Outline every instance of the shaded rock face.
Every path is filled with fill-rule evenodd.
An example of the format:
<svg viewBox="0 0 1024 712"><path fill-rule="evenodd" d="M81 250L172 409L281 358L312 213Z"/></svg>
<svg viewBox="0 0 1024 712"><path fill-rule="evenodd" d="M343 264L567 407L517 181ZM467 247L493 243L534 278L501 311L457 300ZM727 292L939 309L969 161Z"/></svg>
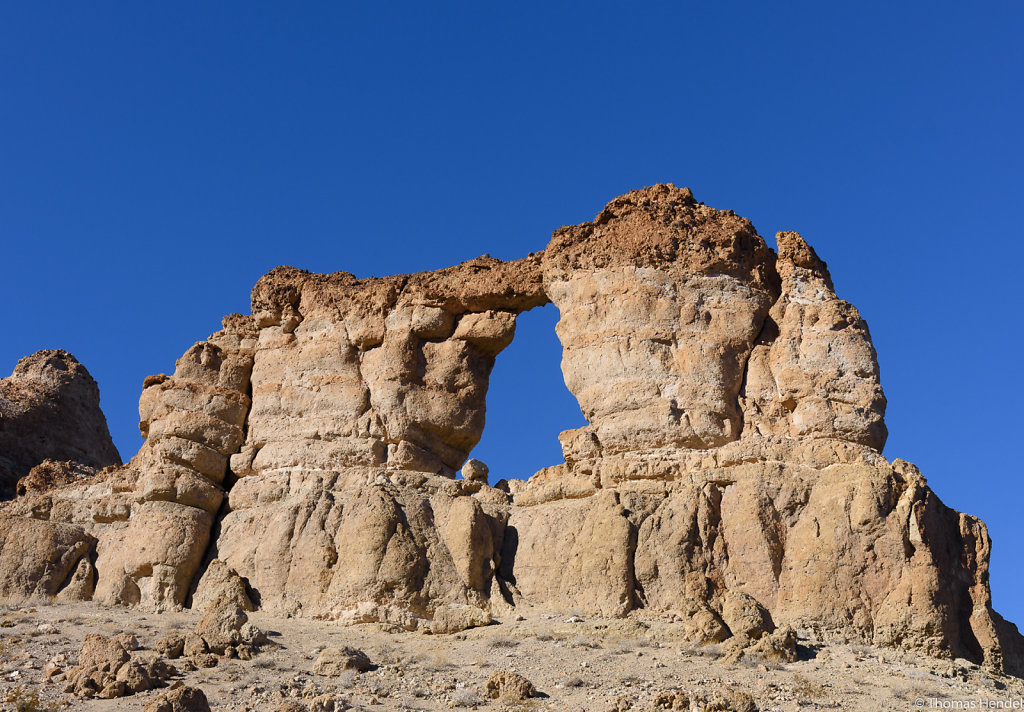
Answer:
<svg viewBox="0 0 1024 712"><path fill-rule="evenodd" d="M688 190L660 184L615 199L590 223L558 229L545 251L511 263L483 257L437 272L368 279L278 267L256 283L250 316L228 316L222 330L181 357L173 375L147 378L139 407L146 445L129 465L62 486L28 486L61 479L47 470L27 481L23 496L3 507L0 536L30 517L25 540L0 550L0 569L9 570L15 554L47 562L5 584L4 596L58 595L155 606L179 605L219 595L275 612L448 632L486 623L495 604L610 615L646 610L676 614L689 638L792 655L795 629L828 639L859 640L966 658L1024 675L1024 639L991 609L987 570L991 544L982 522L943 506L912 464L883 458L885 400L868 328L854 307L838 298L825 264L797 233L779 233L774 253L746 219L699 204ZM518 313L552 301L559 307L563 373L590 424L560 436L565 461L497 490L486 483L486 465L466 459L482 434L489 374L499 353L512 340Z"/></svg>
<svg viewBox="0 0 1024 712"><path fill-rule="evenodd" d="M16 482L45 460L72 461L87 467L98 468L121 464L120 457L111 439L105 418L99 407L99 388L83 365L68 352L61 350L43 350L21 359L10 377L0 379L0 500L14 497Z"/></svg>

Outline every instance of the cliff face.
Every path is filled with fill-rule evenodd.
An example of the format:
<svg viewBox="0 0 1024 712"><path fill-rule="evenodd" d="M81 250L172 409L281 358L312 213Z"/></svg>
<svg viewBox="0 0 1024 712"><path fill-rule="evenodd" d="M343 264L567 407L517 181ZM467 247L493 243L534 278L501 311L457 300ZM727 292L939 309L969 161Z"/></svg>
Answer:
<svg viewBox="0 0 1024 712"><path fill-rule="evenodd" d="M982 522L944 507L912 464L883 458L885 402L869 331L855 308L837 297L825 264L797 233L779 233L776 255L746 219L696 203L689 190L660 185L626 194L609 204L592 223L559 229L545 251L511 263L483 257L437 272L369 279L277 268L256 283L250 316L229 316L224 329L182 356L173 375L148 378L139 407L146 444L129 466L73 484L30 492L5 506L0 531L30 531L34 554L3 544L0 569L19 556L65 563L46 587L27 579L5 585L8 598L67 590L72 597L156 606L183 605L215 557L243 577L264 609L348 621L375 620L443 631L512 605L611 615L652 612L677 615L683 635L699 641L754 635L745 621L760 620L758 631L786 624L820 635L960 656L1022 674L1021 637L991 609L987 571L990 542ZM564 376L590 424L560 436L565 462L499 488L455 475L482 434L489 374L499 353L512 341L519 312L550 302L559 307Z"/></svg>

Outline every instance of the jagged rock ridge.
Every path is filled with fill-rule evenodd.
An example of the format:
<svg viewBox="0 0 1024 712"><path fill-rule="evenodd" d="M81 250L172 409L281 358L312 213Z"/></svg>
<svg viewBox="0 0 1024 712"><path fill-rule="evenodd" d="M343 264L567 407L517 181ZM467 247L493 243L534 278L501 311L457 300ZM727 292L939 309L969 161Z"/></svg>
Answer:
<svg viewBox="0 0 1024 712"><path fill-rule="evenodd" d="M147 378L140 405L145 446L125 468L61 487L31 492L6 506L3 527L30 530L36 558L64 562L76 597L158 606L187 604L196 585L208 592L231 571L266 610L347 621L380 620L410 628L450 630L482 622L511 605L622 615L652 611L678 614L683 635L700 640L738 639L789 625L819 635L964 657L1021 674L1024 660L1020 635L991 609L987 568L991 544L982 522L944 507L912 464L883 458L885 401L868 329L855 308L837 297L826 265L797 233L779 233L776 255L745 218L698 203L688 190L660 184L612 200L593 222L559 229L545 251L511 263L484 257L436 272L368 279L277 268L256 283L250 316L228 316L223 329L182 356L173 375ZM517 314L551 301L559 308L564 375L590 424L560 435L565 461L530 478L490 487L479 477L454 479L483 431L487 381L496 356L513 339ZM59 581L44 587L9 584L3 595L52 594L70 587ZM6 543L0 567L11 565Z"/></svg>

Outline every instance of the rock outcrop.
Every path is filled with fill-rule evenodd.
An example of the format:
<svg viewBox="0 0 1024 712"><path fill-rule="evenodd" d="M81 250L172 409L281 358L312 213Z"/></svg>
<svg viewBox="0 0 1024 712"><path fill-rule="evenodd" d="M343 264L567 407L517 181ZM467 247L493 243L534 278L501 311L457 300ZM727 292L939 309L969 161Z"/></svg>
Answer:
<svg viewBox="0 0 1024 712"><path fill-rule="evenodd" d="M228 459L244 441L244 425L249 409L249 375L252 365L255 331L251 317L232 315L224 318L224 329L189 349L178 361L173 376L158 375L146 378L140 403L140 428L147 441L133 460L122 468L105 470L69 486L27 490L26 495L8 504L0 518L28 516L43 523L34 525L41 541L65 541L52 532L69 525L93 543L92 552L79 563L88 581L79 595L108 603L141 604L157 607L183 605L203 562L215 518L223 499ZM26 598L40 593L33 586L21 585L7 595ZM9 558L7 547L0 551L0 567L7 565ZM50 555L66 558L71 554L62 548ZM92 575L98 568L103 576Z"/></svg>
<svg viewBox="0 0 1024 712"><path fill-rule="evenodd" d="M539 257L507 263L484 257L436 273L362 280L345 273L324 276L281 267L262 278L253 291L253 313L260 329L252 376L252 405L245 444L230 464L236 478L216 543L217 556L249 581L266 609L353 620L384 620L407 628L428 624L436 605L448 601L486 607L507 511L507 496L480 482L453 479L482 434L488 378L497 354L512 340L517 313L544 302Z"/></svg>
<svg viewBox="0 0 1024 712"><path fill-rule="evenodd" d="M111 439L105 418L99 406L99 387L84 366L68 352L61 350L43 350L21 359L10 377L0 379L0 500L14 497L17 481L46 460L71 461L87 468L99 468L122 463Z"/></svg>
<svg viewBox="0 0 1024 712"><path fill-rule="evenodd" d="M265 633L249 622L246 613L233 601L226 596L222 596L210 604L197 625L195 633L201 638L207 651L231 657L252 657L259 645L268 642ZM240 656L239 649L246 651Z"/></svg>
<svg viewBox="0 0 1024 712"><path fill-rule="evenodd" d="M81 698L98 698L109 699L123 697L166 686L167 679L176 673L176 669L160 658L151 656L133 658L128 647L118 638L89 634L83 641L79 657L79 664L67 671L65 691Z"/></svg>
<svg viewBox="0 0 1024 712"><path fill-rule="evenodd" d="M590 223L557 230L543 257L544 289L561 313L556 331L563 345L562 367L568 388L576 397L590 425L572 434L574 456L605 456L654 448L710 449L738 439L743 423L737 399L744 377L744 367L779 290L771 252L748 220L696 203L689 191L662 186L615 199Z"/></svg>
<svg viewBox="0 0 1024 712"><path fill-rule="evenodd" d="M965 658L1024 675L1024 639L992 610L988 584L989 538L982 522L943 506L913 464L883 458L885 400L868 328L854 307L837 296L826 265L796 232L778 233L776 254L745 218L700 204L688 190L660 184L615 199L590 223L558 229L545 251L511 263L483 257L437 272L366 279L279 267L262 278L252 292L252 316L232 315L220 331L179 358L174 375L147 378L139 407L146 443L131 463L82 481L41 470L2 511L0 571L22 556L36 562L0 590L3 596L65 596L161 607L229 600L232 612L252 605L277 613L450 632L490 622L492 609L521 605L613 616L654 612L676 617L686 638L727 643L733 654L792 659L797 631L826 639L857 640ZM563 373L589 424L560 435L564 459L528 479L491 487L486 466L467 457L482 435L489 374L522 311L551 302L558 306Z"/></svg>
<svg viewBox="0 0 1024 712"><path fill-rule="evenodd" d="M96 540L80 527L60 522L48 522L18 517L1 516L0 521L0 598L8 599L65 597L71 600L89 598L92 594L95 571L89 559Z"/></svg>

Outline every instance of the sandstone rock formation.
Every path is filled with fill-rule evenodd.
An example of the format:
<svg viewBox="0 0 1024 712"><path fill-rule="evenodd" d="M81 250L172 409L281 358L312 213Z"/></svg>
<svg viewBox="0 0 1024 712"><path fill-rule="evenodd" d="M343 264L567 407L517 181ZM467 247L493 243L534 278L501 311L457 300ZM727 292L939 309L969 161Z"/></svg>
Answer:
<svg viewBox="0 0 1024 712"><path fill-rule="evenodd" d="M63 523L4 516L0 518L0 598L13 599L33 597L83 599L91 597L94 583L94 569L89 560L89 555L95 544L95 539L79 527Z"/></svg>
<svg viewBox="0 0 1024 712"><path fill-rule="evenodd" d="M232 315L220 331L179 358L174 375L147 378L139 407L146 444L128 466L68 484L42 476L2 510L0 555L0 571L12 571L20 556L35 562L0 591L4 597L61 595L159 607L210 602L223 594L236 605L347 622L372 621L442 634L484 623L509 605L614 616L650 612L676 616L683 636L786 659L795 653L793 629L825 639L860 640L968 659L1024 675L1024 639L991 609L987 570L991 543L982 522L943 506L913 464L883 458L885 401L870 335L856 308L838 298L826 265L797 233L779 233L774 253L745 218L698 203L688 190L660 184L613 200L592 222L557 230L546 250L511 263L483 257L437 272L366 279L279 267L262 278L252 292L252 316ZM552 301L558 308L563 373L589 424L560 436L565 461L499 488L488 486L486 465L467 459L484 428L485 398L493 362L513 338L518 313Z"/></svg>
<svg viewBox="0 0 1024 712"><path fill-rule="evenodd" d="M354 620L378 619L411 628L432 617L434 607L446 601L486 607L507 511L507 496L478 481L453 480L483 431L487 379L497 355L513 338L516 313L544 302L538 257L507 264L484 256L454 268L421 275L359 280L344 272L324 277L281 267L262 278L253 291L253 312L260 329L252 376L252 403L245 446L231 461L234 483L216 543L217 556L247 579L267 609Z"/></svg>
<svg viewBox="0 0 1024 712"><path fill-rule="evenodd" d="M88 580L79 595L111 603L143 603L157 607L184 603L207 550L214 517L223 499L228 457L239 448L250 401L247 395L255 335L251 317L232 315L224 319L224 330L193 346L178 360L174 376L157 375L146 379L140 404L140 429L147 440L135 458L123 468L96 473L92 478L69 486L27 491L27 495L11 502L0 516L0 527L11 516L26 516L39 520L23 539L22 546L50 547L60 544L48 557L66 560L80 549L63 542L83 539L92 543L88 555L78 558L79 576ZM0 568L18 566L18 552L6 547L0 550ZM27 597L41 593L29 585L8 589L9 597ZM54 533L68 526L75 535ZM104 573L96 580L95 569Z"/></svg>
<svg viewBox="0 0 1024 712"><path fill-rule="evenodd" d="M122 463L110 437L105 418L99 407L99 388L83 365L68 352L61 350L43 350L21 359L9 378L0 379L0 500L14 497L17 480L27 475L31 469L45 460L70 461L89 468L99 468Z"/></svg>

